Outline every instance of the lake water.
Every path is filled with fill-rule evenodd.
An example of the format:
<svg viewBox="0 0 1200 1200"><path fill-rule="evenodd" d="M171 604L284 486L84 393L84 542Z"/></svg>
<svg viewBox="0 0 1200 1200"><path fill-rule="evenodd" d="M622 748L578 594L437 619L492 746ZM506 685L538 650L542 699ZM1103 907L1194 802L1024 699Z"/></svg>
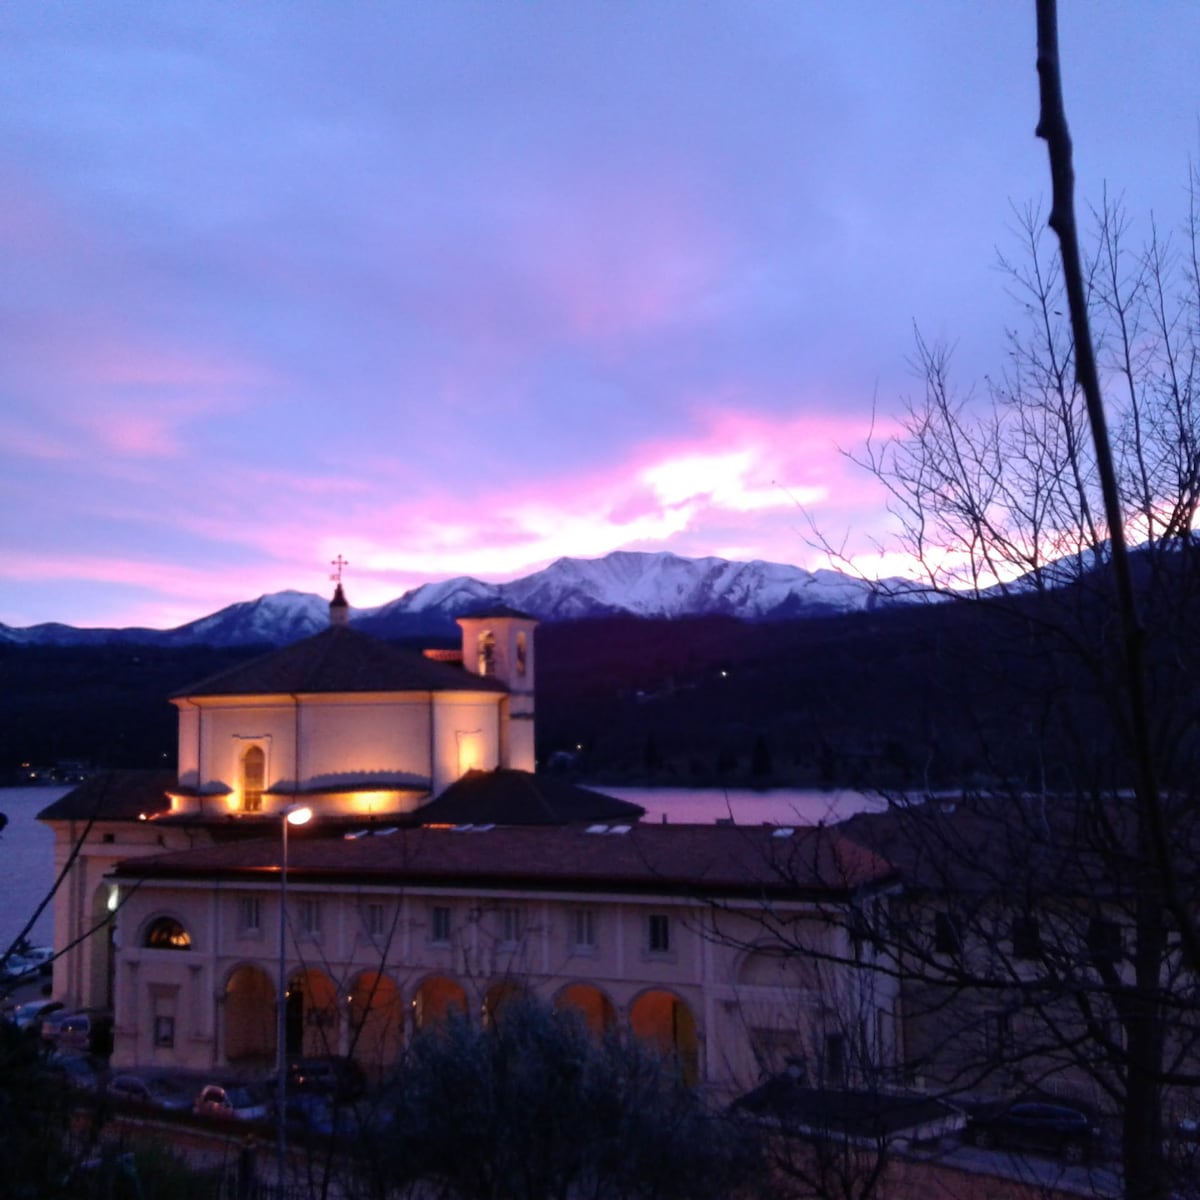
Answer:
<svg viewBox="0 0 1200 1200"><path fill-rule="evenodd" d="M597 788L606 793L644 806L647 822L708 823L732 818L737 824L812 824L843 819L853 813L883 807L883 801L869 794L853 791L714 789ZM36 814L70 789L39 786L35 788L0 788L0 811L8 817L8 824L0 835L0 877L3 881L0 904L0 951L8 947L53 884L53 837L48 827L36 821ZM53 939L52 907L48 905L37 919L29 935L34 944L50 944Z"/></svg>
<svg viewBox="0 0 1200 1200"><path fill-rule="evenodd" d="M738 825L777 824L812 825L839 821L859 812L886 809L886 801L874 794L848 790L750 789L597 788L598 791L639 804L646 809L645 822L706 823L732 819Z"/></svg>
<svg viewBox="0 0 1200 1200"><path fill-rule="evenodd" d="M37 787L33 788L0 788L0 811L9 819L0 836L0 952L7 949L53 884L53 835L49 828L36 820L36 814L68 791L67 787ZM34 944L51 944L53 940L52 905L47 905L32 927L28 938Z"/></svg>

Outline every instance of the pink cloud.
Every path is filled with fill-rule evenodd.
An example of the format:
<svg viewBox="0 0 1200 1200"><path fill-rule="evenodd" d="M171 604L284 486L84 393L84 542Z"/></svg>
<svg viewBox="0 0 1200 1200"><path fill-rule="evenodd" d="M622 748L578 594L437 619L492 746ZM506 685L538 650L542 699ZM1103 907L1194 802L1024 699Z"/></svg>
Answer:
<svg viewBox="0 0 1200 1200"><path fill-rule="evenodd" d="M43 362L52 362L59 381L51 395L35 383L31 389L38 397L37 407L29 410L20 444L37 447L75 446L63 456L99 453L120 458L171 458L182 452L188 427L205 418L245 408L249 394L271 380L268 373L239 359L187 352L171 347L151 344L139 336L115 328L102 333L55 327L48 321L30 334L30 340L42 344L38 354Z"/></svg>
<svg viewBox="0 0 1200 1200"><path fill-rule="evenodd" d="M320 542L330 556L340 550L377 582L365 589L386 600L398 587L465 572L495 579L520 575L560 555L597 556L624 547L663 548L684 539L707 543L705 553L737 527L741 543L754 556L792 561L820 554L798 534L806 519L797 508L798 501L836 521L859 514L857 524L876 523L881 509L879 494L837 450L837 444L857 444L865 430L863 421L852 419L723 415L699 436L644 446L627 461L539 480L517 491L470 497L426 485L400 503L379 507L369 502L322 524L335 529ZM312 529L293 526L288 545L312 544Z"/></svg>
<svg viewBox="0 0 1200 1200"><path fill-rule="evenodd" d="M91 584L115 584L146 589L165 596L192 597L192 608L210 603L223 604L246 598L244 594L238 594L238 581L225 578L208 568L189 564L115 557L102 554L12 551L0 558L0 577L33 583L60 582L75 582ZM161 601L154 601L155 607L161 607Z"/></svg>
<svg viewBox="0 0 1200 1200"><path fill-rule="evenodd" d="M83 553L10 557L2 573L34 580L85 580L144 588L158 595L140 610L160 614L151 624L177 624L234 601L285 588L324 591L330 560L340 553L351 561L347 585L355 605L381 604L422 582L463 574L498 580L525 574L560 556L597 557L621 547L761 558L813 567L827 564L808 523L811 513L829 530L829 540L857 555L870 555L871 537L883 535L881 497L836 448L860 443L864 424L856 418L754 415L713 409L694 435L642 444L628 459L530 480L525 486L472 494L453 484L411 472L397 486L394 469L385 476L363 471L348 476L256 470L212 472L204 481L203 505L167 489L149 511L111 496L104 509L171 529L185 544L192 537L228 547L242 565L232 573ZM141 429L129 425L110 432L136 446L137 436L170 438L173 431L150 424ZM842 528L853 530L856 541L849 547Z"/></svg>

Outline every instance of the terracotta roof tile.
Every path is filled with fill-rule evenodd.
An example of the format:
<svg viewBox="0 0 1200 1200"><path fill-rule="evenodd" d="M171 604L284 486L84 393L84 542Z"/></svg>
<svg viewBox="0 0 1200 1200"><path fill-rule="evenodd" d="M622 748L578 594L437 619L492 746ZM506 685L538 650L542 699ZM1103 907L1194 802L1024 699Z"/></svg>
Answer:
<svg viewBox="0 0 1200 1200"><path fill-rule="evenodd" d="M505 692L504 684L428 658L416 651L397 647L351 628L333 626L320 633L214 675L176 693L174 698L258 695L452 691Z"/></svg>
<svg viewBox="0 0 1200 1200"><path fill-rule="evenodd" d="M38 813L38 820L137 820L143 813L150 815L168 811L170 805L165 792L177 784L174 770L112 770L95 775Z"/></svg>
<svg viewBox="0 0 1200 1200"><path fill-rule="evenodd" d="M894 876L891 867L879 857L823 827L803 827L784 837L769 827L701 825L634 825L625 832L592 832L577 826L472 829L412 828L350 840L313 836L293 838L289 846L289 878L298 881L431 885L532 890L619 890L648 892L793 897L843 895L860 888L888 884ZM279 869L280 843L275 837L126 861L116 871L122 878L221 879L253 877Z"/></svg>
<svg viewBox="0 0 1200 1200"><path fill-rule="evenodd" d="M418 810L417 815L422 824L493 823L507 825L549 825L603 821L638 821L646 812L640 806L580 787L553 776L541 776L522 771L501 769L493 771L471 771L449 787L436 799Z"/></svg>

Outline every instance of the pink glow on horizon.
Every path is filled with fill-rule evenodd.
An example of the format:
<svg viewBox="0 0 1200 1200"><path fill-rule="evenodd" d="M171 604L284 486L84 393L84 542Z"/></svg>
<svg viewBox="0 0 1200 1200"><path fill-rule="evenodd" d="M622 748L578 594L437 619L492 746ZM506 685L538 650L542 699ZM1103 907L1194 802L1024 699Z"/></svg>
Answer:
<svg viewBox="0 0 1200 1200"><path fill-rule="evenodd" d="M240 549L244 565L232 573L97 554L11 555L0 563L0 578L117 584L154 591L160 599L139 604L137 623L170 626L198 618L226 604L282 589L322 590L325 562L342 552L352 563L347 584L356 607L377 606L420 584L466 574L496 582L529 574L561 556L594 558L619 549L662 550L702 556L721 546L741 546L741 556L813 567L827 564L804 524L811 513L864 530L878 522L879 496L867 479L837 449L859 444L867 426L860 417L753 414L745 397L722 397L728 408L710 400L698 404L694 433L635 446L619 460L542 475L528 483L470 491L415 472L406 473L398 496L390 457L350 475L260 467L207 473L196 478L205 502L197 504L191 487L160 493L152 506L102 493L97 512ZM187 403L169 417L128 403L111 416L89 418L92 438L129 456L129 466L111 465L114 476L136 481L136 455L178 452L185 422L206 406Z"/></svg>

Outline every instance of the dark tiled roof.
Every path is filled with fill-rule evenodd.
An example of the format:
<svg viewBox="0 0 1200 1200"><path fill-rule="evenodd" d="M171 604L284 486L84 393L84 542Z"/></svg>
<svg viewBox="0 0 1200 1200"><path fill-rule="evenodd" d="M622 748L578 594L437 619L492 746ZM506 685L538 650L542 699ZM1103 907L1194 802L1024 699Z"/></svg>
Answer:
<svg viewBox="0 0 1200 1200"><path fill-rule="evenodd" d="M828 898L892 881L893 870L881 859L824 827L799 827L788 837L773 836L772 828L706 825L635 825L626 832L590 832L578 826L473 829L411 828L349 840L315 836L294 839L289 848L289 879L330 883L412 885L540 890L616 890L691 895L725 895ZM247 879L279 871L280 841L274 837L122 862L117 873L124 878L199 879Z"/></svg>
<svg viewBox="0 0 1200 1200"><path fill-rule="evenodd" d="M550 776L539 776L528 772L502 769L493 771L471 771L444 791L439 797L418 811L419 820L425 824L445 824L492 823L504 825L558 825L581 822L618 821L630 822L639 820L646 812L640 806L580 787Z"/></svg>
<svg viewBox="0 0 1200 1200"><path fill-rule="evenodd" d="M94 776L39 812L38 820L137 820L143 813L149 815L169 811L169 803L166 792L177 784L174 770L124 770L104 772Z"/></svg>
<svg viewBox="0 0 1200 1200"><path fill-rule="evenodd" d="M907 890L954 894L959 897L1007 894L1023 897L1054 894L1114 898L1129 882L1137 844L1136 811L1133 796L1039 795L1015 793L942 797L892 806L883 812L857 814L836 827L840 833L894 863ZM1195 808L1190 802L1178 805L1163 797L1178 878L1190 889L1200 887L1198 872L1200 837Z"/></svg>
<svg viewBox="0 0 1200 1200"><path fill-rule="evenodd" d="M333 628L207 678L177 693L175 698L328 693L480 691L501 692L508 690L501 683L425 657L418 652L397 647L346 626Z"/></svg>

